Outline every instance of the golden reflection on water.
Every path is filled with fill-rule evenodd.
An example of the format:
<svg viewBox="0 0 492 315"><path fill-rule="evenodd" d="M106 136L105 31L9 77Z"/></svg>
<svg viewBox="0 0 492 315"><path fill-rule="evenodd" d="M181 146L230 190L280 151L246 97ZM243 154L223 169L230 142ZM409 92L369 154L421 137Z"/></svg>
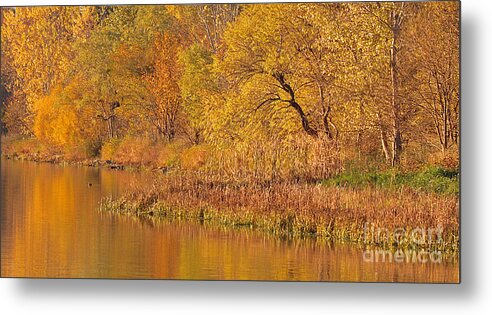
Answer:
<svg viewBox="0 0 492 315"><path fill-rule="evenodd" d="M161 221L98 212L101 197L119 195L130 185L145 181L149 174L124 171L1 160L1 276L7 277L116 278L189 279L260 280L328 281L443 282L459 282L459 271L457 258L447 259L440 263L368 263L363 260L362 249L355 246L332 245L308 239L300 240L283 240L260 232L243 229L228 229L198 223Z"/></svg>

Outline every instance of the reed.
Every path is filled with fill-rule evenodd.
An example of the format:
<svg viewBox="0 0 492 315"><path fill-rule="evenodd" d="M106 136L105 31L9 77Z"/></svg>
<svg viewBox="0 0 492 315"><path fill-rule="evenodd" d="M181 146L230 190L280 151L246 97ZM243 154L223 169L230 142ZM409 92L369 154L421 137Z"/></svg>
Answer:
<svg viewBox="0 0 492 315"><path fill-rule="evenodd" d="M426 248L442 250L448 252L458 251L459 244L458 206L456 196L420 192L404 187L397 191L387 191L370 187L355 189L348 187L335 187L305 182L301 183L289 182L263 181L251 182L246 180L224 181L220 176L207 173L192 172L158 176L150 187L133 188L126 195L119 199L105 199L101 208L106 211L146 216L157 216L208 221L220 224L260 229L277 235L301 237L307 236L342 242L350 242L381 247L414 248ZM412 233L417 229L433 229L442 228L441 238L437 238L416 240ZM374 231L384 231L383 237L374 237Z"/></svg>

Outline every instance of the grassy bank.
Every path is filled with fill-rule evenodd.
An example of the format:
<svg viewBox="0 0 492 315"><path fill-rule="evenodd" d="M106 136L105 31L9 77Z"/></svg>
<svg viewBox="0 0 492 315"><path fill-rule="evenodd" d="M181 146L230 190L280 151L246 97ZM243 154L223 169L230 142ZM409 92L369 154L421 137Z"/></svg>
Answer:
<svg viewBox="0 0 492 315"><path fill-rule="evenodd" d="M194 169L203 165L205 146L191 146L183 141L177 141L173 143L163 143L153 142L146 139L128 137L109 141L97 149L87 148L83 145L64 150L53 146L47 145L35 138L8 136L2 138L2 155L7 158L38 162L69 164L76 164L90 166L98 166L122 169L126 168L151 170L156 169L165 170L178 168L189 169Z"/></svg>
<svg viewBox="0 0 492 315"><path fill-rule="evenodd" d="M396 190L406 187L417 191L441 194L456 195L459 193L459 186L458 171L435 166L429 166L416 171L404 172L393 169L381 171L369 171L365 172L356 169L344 172L339 175L334 176L328 179L322 180L323 185L339 187L350 187L355 188L368 187L372 187L381 189Z"/></svg>
<svg viewBox="0 0 492 315"><path fill-rule="evenodd" d="M12 159L40 162L66 164L77 164L91 166L105 166L103 165L113 166L113 163L107 163L92 154L87 152L84 148L78 147L72 149L66 152L58 148L45 145L36 138L30 138L14 136L7 136L1 138L2 144L2 156Z"/></svg>
<svg viewBox="0 0 492 315"><path fill-rule="evenodd" d="M340 166L339 153L332 142L299 138L293 138L281 143L277 141L255 141L228 147L215 146L206 144L193 144L184 139L176 139L170 143L163 140L152 140L146 137L128 137L106 140L98 149L86 148L84 144L71 148L59 148L42 142L34 138L2 137L3 155L11 158L41 162L75 163L98 166L110 165L125 168L160 170L164 172L185 171L197 171L218 174L225 179L235 180L239 178L252 182L265 180L278 181L315 181L335 174Z"/></svg>
<svg viewBox="0 0 492 315"><path fill-rule="evenodd" d="M105 165L139 169L158 169L164 171L195 171L218 175L224 180L235 181L239 179L249 182L267 181L314 182L329 186L358 188L365 187L385 188L394 190L406 187L419 191L446 194L457 194L459 190L458 172L456 162L449 165L440 161L425 164L413 162L409 165L402 165L398 168L390 168L381 161L375 163L376 157L369 155L363 160L356 158L349 152L345 152L331 141L292 139L281 144L277 142L254 142L226 148L203 144L193 144L181 138L172 142L154 141L144 137L127 137L112 139L100 144L99 148L87 148L83 145L66 150L45 144L35 138L8 136L2 138L2 155L11 158L41 162L64 163L78 163L97 166Z"/></svg>
<svg viewBox="0 0 492 315"><path fill-rule="evenodd" d="M403 189L399 191L386 191L371 187L364 187L359 189L334 187L323 185L284 183L257 183L225 182L213 176L180 174L159 176L151 188L134 189L122 198L115 200L108 199L103 202L102 210L135 215L170 217L204 221L231 226L238 226L259 229L278 235L301 237L307 236L340 242L347 242L393 248L431 248L451 252L457 251L459 244L458 209L457 198L451 195L441 195L433 193L420 193L410 189ZM435 229L439 227L443 228L439 242L436 234L430 239L416 239L412 233L417 229Z"/></svg>

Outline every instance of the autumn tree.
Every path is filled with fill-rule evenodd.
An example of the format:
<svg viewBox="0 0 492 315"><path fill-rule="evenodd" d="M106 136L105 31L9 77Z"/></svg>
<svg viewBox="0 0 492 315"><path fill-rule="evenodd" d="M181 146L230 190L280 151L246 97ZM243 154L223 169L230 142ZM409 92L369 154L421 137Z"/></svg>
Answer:
<svg viewBox="0 0 492 315"><path fill-rule="evenodd" d="M23 94L26 102L26 124L31 125L35 111L33 104L39 99L47 95L54 86L63 82L71 68L74 55L72 45L80 36L84 36L90 15L86 14L86 10L76 7L22 7L4 10L2 31L5 35L4 44L4 51L12 67L15 71L15 79L9 90L16 90L15 94L17 99Z"/></svg>
<svg viewBox="0 0 492 315"><path fill-rule="evenodd" d="M411 45L407 42L403 31L413 13L412 5L404 3L367 3L352 8L358 22L364 20L358 32L368 32L369 37L373 37L372 42L369 46L374 48L374 52L366 54L372 57L361 64L369 80L377 82L378 87L374 86L369 90L369 94L373 99L378 97L378 101L373 110L376 116L373 120L380 130L381 147L387 162L393 166L399 164L404 144L403 134L407 131L413 111L411 102L404 97L405 81L414 73L412 67L404 67L401 56L411 50ZM361 95L365 95L365 91L361 91ZM378 55L374 54L379 51Z"/></svg>
<svg viewBox="0 0 492 315"><path fill-rule="evenodd" d="M165 100L162 99L171 87L177 86L167 80L170 76L168 71L175 72L177 62L168 65L174 69L162 69L167 66L166 62L178 58L176 47L171 51L165 51L168 47L167 39L171 38L176 41L184 40L176 28L172 18L163 6L132 6L113 8L85 42L80 43L79 62L82 66L79 70L87 80L87 104L96 108L97 117L106 124L107 137L111 138L118 137L125 133L152 134L151 129L155 128L159 136L172 139L176 132L176 112L170 109L171 97ZM176 83L179 78L179 73L172 74ZM171 30L176 30L176 36L169 35Z"/></svg>
<svg viewBox="0 0 492 315"><path fill-rule="evenodd" d="M1 63L0 67L1 71L0 100L0 113L2 121L2 133L7 132L14 134L21 134L26 135L30 133L31 127L29 123L25 95L21 89L15 88L16 84L16 72L12 62L12 55L8 53L8 46L7 37L5 32L1 32L1 52L0 59ZM1 8L0 16L3 24L3 16L5 12L12 9Z"/></svg>
<svg viewBox="0 0 492 315"><path fill-rule="evenodd" d="M216 75L214 71L214 62L212 53L198 44L194 44L180 54L180 62L183 69L179 84L182 96L183 106L183 110L189 122L189 126L187 134L193 143L199 143L205 139L203 133L206 128L206 124L208 123L207 114L212 111L213 106L217 106L216 98L219 92L219 88Z"/></svg>
<svg viewBox="0 0 492 315"><path fill-rule="evenodd" d="M206 4L189 6L184 5L168 7L168 11L176 20L176 25L173 30L175 34L179 28L179 35L186 38L183 52L180 57L180 62L183 68L183 74L179 81L183 102L183 112L186 116L187 122L181 129L192 142L197 143L205 140L205 134L211 135L216 134L227 119L223 113L219 113L220 104L224 101L225 85L218 82L223 81L222 74L216 71L217 61L222 58L223 36L228 26L234 22L241 10L240 4Z"/></svg>
<svg viewBox="0 0 492 315"><path fill-rule="evenodd" d="M459 4L447 2L431 3L383 3L312 3L255 5L215 4L171 6L138 6L48 7L2 9L2 120L9 132L38 137L43 142L62 149L74 148L78 142L97 151L104 142L123 137L144 137L152 143L186 138L196 145L203 142L218 147L237 147L270 142L280 147L296 142L328 144L331 150L347 159L368 157L391 166L403 165L417 149L424 155L439 152L445 155L459 144Z"/></svg>
<svg viewBox="0 0 492 315"><path fill-rule="evenodd" d="M190 39L206 48L213 53L217 53L220 45L222 41L222 37L229 23L233 22L239 14L240 10L240 5L236 4L203 4L199 5L178 5L169 7L169 11L178 21L181 28L185 29Z"/></svg>
<svg viewBox="0 0 492 315"><path fill-rule="evenodd" d="M306 133L313 136L317 136L317 131L312 128L310 120L304 108L299 104L296 93L297 86L293 84L302 85L301 80L296 80L296 65L293 60L297 54L289 39L291 34L284 18L285 9L277 5L268 5L266 6L247 6L232 27L228 29L225 35L226 50L224 54L224 60L221 68L230 80L230 84L247 98L242 100L253 110L259 110L265 107L278 111L282 107L289 107L296 111L303 128ZM287 8L295 8L288 5Z"/></svg>
<svg viewBox="0 0 492 315"><path fill-rule="evenodd" d="M88 156L92 156L98 152L101 139L99 131L100 127L99 122L93 117L93 113L83 103L80 87L81 82L80 77L72 81L64 87L57 86L51 90L50 94L36 101L35 106L37 110L34 122L33 129L35 136L44 143L48 144L53 148L57 148L68 153L73 153L82 150L81 154Z"/></svg>
<svg viewBox="0 0 492 315"><path fill-rule="evenodd" d="M272 111L283 112L286 118L293 119L292 114L296 115L300 126L307 135L317 137L324 133L330 139L339 132L333 120L333 100L340 91L336 87L337 80L343 80L343 67L347 50L342 45L344 35L336 25L336 19L328 21L322 17L328 14L338 17L343 9L338 5L313 5L280 5L246 6L237 21L225 34L226 48L222 69L227 75L232 85L246 95L248 93L258 95L248 101L253 111L266 110L268 116ZM323 29L330 35L324 37ZM289 108L292 112L284 111ZM286 19L286 15L292 18Z"/></svg>
<svg viewBox="0 0 492 315"><path fill-rule="evenodd" d="M157 38L156 38L153 49L155 53L152 62L153 71L143 76L150 94L151 101L147 111L152 123L158 131L158 133L168 141L174 140L178 127L178 121L182 112L181 103L182 102L179 81L182 71L178 58L181 49L178 37L170 33L165 33Z"/></svg>
<svg viewBox="0 0 492 315"><path fill-rule="evenodd" d="M417 16L412 22L413 30L411 41L415 44L414 53L410 61L419 65L416 77L418 88L418 94L414 98L417 105L422 111L421 117L431 117L429 125L421 119L416 129L427 142L434 146L438 146L443 154L452 146L458 144L459 124L459 19L458 11L460 3L427 3L421 7ZM430 138L429 135L436 135ZM431 127L426 130L426 126Z"/></svg>

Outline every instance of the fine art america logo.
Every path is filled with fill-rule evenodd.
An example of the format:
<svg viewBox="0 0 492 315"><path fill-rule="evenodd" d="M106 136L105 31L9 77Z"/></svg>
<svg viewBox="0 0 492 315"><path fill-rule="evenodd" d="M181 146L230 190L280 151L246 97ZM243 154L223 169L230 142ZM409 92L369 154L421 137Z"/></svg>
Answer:
<svg viewBox="0 0 492 315"><path fill-rule="evenodd" d="M380 228L366 223L364 229L364 244L390 244L403 245L407 243L419 245L423 249L399 249L395 250L383 249L366 249L363 253L363 258L364 262L373 263L383 263L387 262L404 263L442 263L442 254L440 250L430 250L425 248L431 248L431 245L442 243L442 235L443 229L441 225L436 228L425 228L419 227L411 229L397 228L391 230L386 228Z"/></svg>

